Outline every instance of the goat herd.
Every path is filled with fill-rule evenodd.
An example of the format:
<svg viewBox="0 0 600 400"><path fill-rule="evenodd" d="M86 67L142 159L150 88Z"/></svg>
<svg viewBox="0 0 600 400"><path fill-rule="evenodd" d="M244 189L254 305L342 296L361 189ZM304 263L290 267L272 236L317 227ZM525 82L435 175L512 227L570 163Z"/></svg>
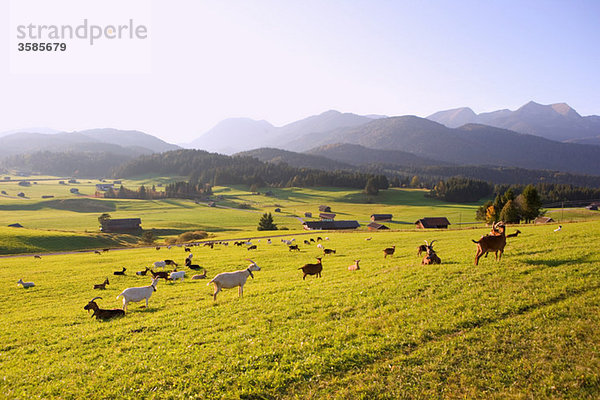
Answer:
<svg viewBox="0 0 600 400"><path fill-rule="evenodd" d="M151 285L124 289L116 298L122 297L123 305L122 309L101 309L95 301L103 297L96 296L84 306L84 310L93 311L92 316L100 320L105 320L125 315L128 303L144 301L147 308L151 296L157 289L158 280L162 278L166 281L184 280L185 271L177 271L178 264L172 260L168 259L154 262L152 268L146 267L144 271L136 271L137 276L146 276L149 271L152 276ZM213 300L216 301L217 294L223 289L228 289L238 287L238 296L243 297L243 287L249 277L254 278L253 272L260 271L260 267L251 259L247 259L251 264L245 269L217 274L207 285L214 284ZM490 252L494 252L497 260L501 259L506 243L506 237L516 237L521 231L506 236L504 223L500 222L493 225L490 233L473 242L477 245L477 251L475 257L475 265L478 265L479 259ZM434 240L417 247L418 256L425 252L421 265L441 264L441 260L433 248ZM298 269L303 271L303 281L308 274L320 277L323 269L322 257L317 257L317 262L306 264ZM183 248L188 254L185 260L185 266L193 270L200 270L200 266L192 263L191 247L200 245L196 243ZM291 251L300 251L299 246L293 243L295 239L287 240L281 239ZM248 250L256 249L257 245L249 241L234 242L234 245L241 246L246 245ZM336 249L327 249L320 242L316 246L323 251L323 256L336 253ZM383 249L384 259L395 254L395 246ZM109 283L108 277L102 283L93 285L93 289L104 290ZM359 260L355 260L353 265L348 266L348 271L355 271L360 269ZM34 282L24 282L20 278L17 283L26 288L34 287ZM324 241L320 236L316 239L304 240L305 245ZM202 274L194 275L190 279L203 279L207 278L205 269ZM227 246L228 242L210 242L203 245L213 248L215 244L221 244ZM112 272L116 276L124 276L127 268L123 267L121 271ZM173 271L163 271L167 265L175 267ZM162 272L153 270L157 268L163 268ZM267 239L267 243L271 245L271 239ZM160 251L160 246L155 248ZM325 240L330 240L326 236Z"/></svg>

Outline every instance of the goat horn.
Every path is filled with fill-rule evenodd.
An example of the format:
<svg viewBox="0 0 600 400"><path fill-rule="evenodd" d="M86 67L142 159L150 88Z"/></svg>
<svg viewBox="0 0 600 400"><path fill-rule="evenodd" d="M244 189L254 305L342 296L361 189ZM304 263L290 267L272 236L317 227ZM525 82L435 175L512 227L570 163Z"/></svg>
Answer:
<svg viewBox="0 0 600 400"><path fill-rule="evenodd" d="M429 245L428 241L426 240L423 241L427 244L425 245Z"/></svg>
<svg viewBox="0 0 600 400"><path fill-rule="evenodd" d="M432 244L437 240L434 240L428 245L430 246L434 245Z"/></svg>
<svg viewBox="0 0 600 400"><path fill-rule="evenodd" d="M91 302L95 301L97 299L102 299L102 297L98 297L100 296L96 297L95 297L91 300L89 301Z"/></svg>
<svg viewBox="0 0 600 400"><path fill-rule="evenodd" d="M256 265L256 264L253 260L249 259L245 259L245 260L249 261L253 264Z"/></svg>

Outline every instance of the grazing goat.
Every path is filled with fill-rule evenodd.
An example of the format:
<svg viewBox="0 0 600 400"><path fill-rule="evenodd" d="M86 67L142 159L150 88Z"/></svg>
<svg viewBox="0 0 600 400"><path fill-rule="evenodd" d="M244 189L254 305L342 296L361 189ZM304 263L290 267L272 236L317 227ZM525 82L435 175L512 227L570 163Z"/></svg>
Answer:
<svg viewBox="0 0 600 400"><path fill-rule="evenodd" d="M34 255L34 258L37 259L41 259L41 256L39 255Z"/></svg>
<svg viewBox="0 0 600 400"><path fill-rule="evenodd" d="M391 246L393 247L386 248L383 250L384 254L384 258L387 258L388 255L392 256L394 254L395 250L395 246Z"/></svg>
<svg viewBox="0 0 600 400"><path fill-rule="evenodd" d="M125 275L126 268L124 267L122 267L122 271L117 271L113 272L113 275Z"/></svg>
<svg viewBox="0 0 600 400"><path fill-rule="evenodd" d="M104 282L100 284L94 284L94 289L105 290L107 285L109 284L109 281L107 277Z"/></svg>
<svg viewBox="0 0 600 400"><path fill-rule="evenodd" d="M322 241L323 239L319 236L318 238L317 236L317 241Z"/></svg>
<svg viewBox="0 0 600 400"><path fill-rule="evenodd" d="M179 265L175 262L175 261L167 259L165 261L164 259L165 265L172 265L176 267Z"/></svg>
<svg viewBox="0 0 600 400"><path fill-rule="evenodd" d="M310 241L306 240L305 240L302 242L306 245L310 245L312 243Z"/></svg>
<svg viewBox="0 0 600 400"><path fill-rule="evenodd" d="M139 287L128 288L126 289L116 297L118 299L121 295L123 298L123 310L126 311L127 305L130 302L137 302L141 301L145 299L146 303L145 307L148 307L148 301L154 291L157 291L156 286L158 282L159 278L153 278L151 284L147 286Z"/></svg>
<svg viewBox="0 0 600 400"><path fill-rule="evenodd" d="M161 247L157 246L155 248L157 251L160 250Z"/></svg>
<svg viewBox="0 0 600 400"><path fill-rule="evenodd" d="M321 277L322 267L321 258L317 257L318 262L314 264L306 264L300 268L298 268L303 270L304 275L303 276L303 281L307 275L316 275L316 277Z"/></svg>
<svg viewBox="0 0 600 400"><path fill-rule="evenodd" d="M196 280L205 279L207 278L206 270L204 268L202 274L193 275L191 278L192 280Z"/></svg>
<svg viewBox="0 0 600 400"><path fill-rule="evenodd" d="M101 251L106 252L107 252L111 249L108 248L106 248Z"/></svg>
<svg viewBox="0 0 600 400"><path fill-rule="evenodd" d="M495 252L496 260L500 260L504 251L504 248L506 244L505 226L502 221L494 224L493 229L500 233L496 235L488 235L481 237L478 241L472 240L473 242L477 244L477 251L475 257L475 265L478 265L478 261L485 253L490 252Z"/></svg>
<svg viewBox="0 0 600 400"><path fill-rule="evenodd" d="M349 266L348 265L348 270L351 271L356 271L360 269L359 264L360 260L355 260L355 263Z"/></svg>
<svg viewBox="0 0 600 400"><path fill-rule="evenodd" d="M85 307L84 305L84 310L87 310L89 314L89 310L93 310L92 318L95 316L99 320L108 320L115 317L121 317L125 315L125 311L121 309L101 309L95 302L96 299L103 299L100 297L94 297Z"/></svg>
<svg viewBox="0 0 600 400"><path fill-rule="evenodd" d="M288 248L289 246L289 251L296 250L296 251L300 251L299 246L297 245L289 245Z"/></svg>
<svg viewBox="0 0 600 400"><path fill-rule="evenodd" d="M23 282L22 278L17 281L17 284L21 284L23 288L27 289L28 288L33 287L36 285L32 282Z"/></svg>
<svg viewBox="0 0 600 400"><path fill-rule="evenodd" d="M257 245L252 245L248 247L247 250L250 250L257 249Z"/></svg>
<svg viewBox="0 0 600 400"><path fill-rule="evenodd" d="M167 280L169 279L169 274L171 274L167 271L161 271L155 272L151 269L150 268L150 272L153 277L153 278L158 279L162 279L160 278Z"/></svg>
<svg viewBox="0 0 600 400"><path fill-rule="evenodd" d="M188 247L184 247L184 252L191 252L191 249Z"/></svg>
<svg viewBox="0 0 600 400"><path fill-rule="evenodd" d="M101 252L97 250L95 250L94 253L100 255L101 255Z"/></svg>
<svg viewBox="0 0 600 400"><path fill-rule="evenodd" d="M178 279L182 281L184 281L185 273L185 271L172 271L169 276L169 280L174 281Z"/></svg>
<svg viewBox="0 0 600 400"><path fill-rule="evenodd" d="M441 260L433 249L433 243L436 241L434 240L430 243L428 243L425 239L426 246L426 250L427 254L424 257L422 261L422 265L441 264Z"/></svg>
<svg viewBox="0 0 600 400"><path fill-rule="evenodd" d="M254 278L252 271L260 271L261 269L255 262L250 259L245 260L252 262L246 270L240 270L233 272L226 272L216 275L208 284L213 283L214 287L213 300L216 301L217 294L223 289L233 288L237 286L239 287L238 291L239 297L243 297L243 287L247 280L248 276Z"/></svg>
<svg viewBox="0 0 600 400"><path fill-rule="evenodd" d="M136 275L141 276L145 276L148 274L146 273L150 271L150 268L146 267L145 266L145 270L141 271L137 271L136 274Z"/></svg>
<svg viewBox="0 0 600 400"><path fill-rule="evenodd" d="M323 248L324 255L331 254L336 254L336 250L334 249L329 249L325 248L324 250Z"/></svg>

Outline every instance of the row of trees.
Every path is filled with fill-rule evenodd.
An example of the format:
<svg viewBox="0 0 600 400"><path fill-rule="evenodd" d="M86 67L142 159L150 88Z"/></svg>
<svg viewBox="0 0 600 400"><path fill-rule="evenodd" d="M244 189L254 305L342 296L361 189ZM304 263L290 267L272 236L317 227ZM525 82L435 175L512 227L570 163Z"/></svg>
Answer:
<svg viewBox="0 0 600 400"><path fill-rule="evenodd" d="M518 223L522 221L529 223L539 216L543 214L541 198L536 188L532 185L527 185L518 196L513 189L509 188L502 194L498 193L493 201L489 201L479 207L476 213L476 219L485 221L487 223L493 223L501 220L508 223Z"/></svg>
<svg viewBox="0 0 600 400"><path fill-rule="evenodd" d="M474 202L492 194L494 188L492 184L483 181L459 177L453 177L445 181L439 181L430 192L428 196L450 202L455 202L459 203L466 202Z"/></svg>

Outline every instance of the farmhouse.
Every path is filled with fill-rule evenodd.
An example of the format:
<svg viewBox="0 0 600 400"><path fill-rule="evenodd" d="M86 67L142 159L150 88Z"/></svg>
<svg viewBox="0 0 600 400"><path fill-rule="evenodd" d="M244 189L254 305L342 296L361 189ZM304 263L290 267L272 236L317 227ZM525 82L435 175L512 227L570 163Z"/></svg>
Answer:
<svg viewBox="0 0 600 400"><path fill-rule="evenodd" d="M592 203L585 207L585 208L589 210L597 211L600 205L600 203Z"/></svg>
<svg viewBox="0 0 600 400"><path fill-rule="evenodd" d="M140 225L141 223L141 218L129 218L127 219L109 219L102 222L102 226L100 230L103 232L122 232L137 231L142 229Z"/></svg>
<svg viewBox="0 0 600 400"><path fill-rule="evenodd" d="M331 207L329 206L324 205L320 205L319 207L319 211L321 212L325 212L327 213L331 212Z"/></svg>
<svg viewBox="0 0 600 400"><path fill-rule="evenodd" d="M372 214L371 217L371 221L376 222L388 222L392 220L392 214Z"/></svg>
<svg viewBox="0 0 600 400"><path fill-rule="evenodd" d="M305 212L304 215L306 218L312 218L312 213L310 212Z"/></svg>
<svg viewBox="0 0 600 400"><path fill-rule="evenodd" d="M556 221L550 217L539 217L534 220L535 225L536 224L540 224L553 223Z"/></svg>
<svg viewBox="0 0 600 400"><path fill-rule="evenodd" d="M372 222L368 224L367 227L369 231L384 230L388 230L390 229L386 226L382 224L376 222Z"/></svg>
<svg viewBox="0 0 600 400"><path fill-rule="evenodd" d="M303 223L304 230L340 230L355 229L361 226L357 221L346 220L348 221L307 221Z"/></svg>
<svg viewBox="0 0 600 400"><path fill-rule="evenodd" d="M415 222L417 228L422 229L447 229L450 223L446 217L431 217L429 218L424 218L420 219Z"/></svg>
<svg viewBox="0 0 600 400"><path fill-rule="evenodd" d="M319 217L322 221L333 221L336 215L335 213L321 213L320 212Z"/></svg>

